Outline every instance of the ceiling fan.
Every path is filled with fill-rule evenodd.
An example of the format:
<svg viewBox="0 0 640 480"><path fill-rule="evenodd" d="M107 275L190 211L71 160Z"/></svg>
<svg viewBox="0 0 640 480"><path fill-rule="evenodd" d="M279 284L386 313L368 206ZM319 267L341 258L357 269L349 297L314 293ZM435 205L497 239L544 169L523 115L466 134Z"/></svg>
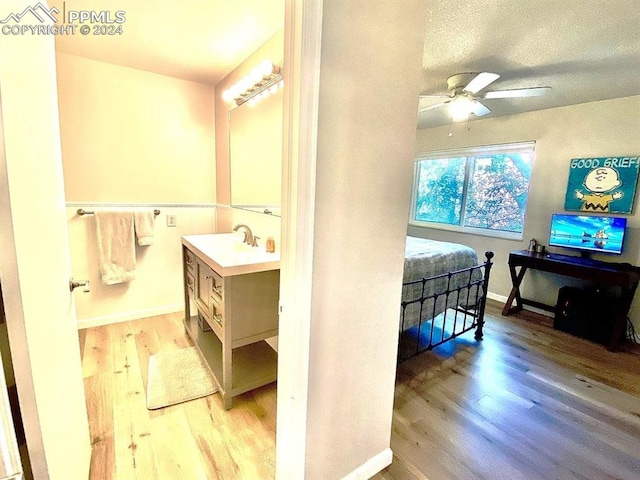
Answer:
<svg viewBox="0 0 640 480"><path fill-rule="evenodd" d="M420 95L420 98L447 98L442 102L419 109L419 113L442 107L448 104L451 117L453 121L468 120L472 114L478 117L484 116L492 111L479 100L483 99L496 99L530 97L541 96L548 92L552 88L547 86L488 91L483 93L480 92L499 78L498 74L486 72L479 73L459 73L447 78L448 95Z"/></svg>

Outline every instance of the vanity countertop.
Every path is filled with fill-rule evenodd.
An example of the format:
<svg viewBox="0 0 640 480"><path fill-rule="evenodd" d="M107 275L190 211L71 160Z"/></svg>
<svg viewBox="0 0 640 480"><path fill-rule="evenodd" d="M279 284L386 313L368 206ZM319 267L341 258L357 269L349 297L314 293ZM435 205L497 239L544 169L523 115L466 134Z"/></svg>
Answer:
<svg viewBox="0 0 640 480"><path fill-rule="evenodd" d="M251 247L243 243L235 233L220 233L216 234L188 235L182 237L182 243L200 257L210 267L223 277L274 270L278 270L280 266L280 252L266 253L264 245Z"/></svg>

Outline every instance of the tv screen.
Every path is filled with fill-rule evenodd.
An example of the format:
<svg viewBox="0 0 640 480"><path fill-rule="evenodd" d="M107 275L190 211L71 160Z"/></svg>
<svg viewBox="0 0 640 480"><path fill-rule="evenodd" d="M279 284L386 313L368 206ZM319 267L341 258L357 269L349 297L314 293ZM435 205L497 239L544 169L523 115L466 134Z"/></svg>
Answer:
<svg viewBox="0 0 640 480"><path fill-rule="evenodd" d="M613 254L622 254L622 249L627 219L623 217L574 215L568 214L553 214L552 218L549 245L559 247L571 248L580 250Z"/></svg>

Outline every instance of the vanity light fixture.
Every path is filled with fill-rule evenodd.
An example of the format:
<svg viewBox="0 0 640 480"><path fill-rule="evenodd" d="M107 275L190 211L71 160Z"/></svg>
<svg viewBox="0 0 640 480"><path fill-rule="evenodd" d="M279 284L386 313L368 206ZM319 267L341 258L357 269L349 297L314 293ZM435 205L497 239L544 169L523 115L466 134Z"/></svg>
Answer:
<svg viewBox="0 0 640 480"><path fill-rule="evenodd" d="M269 60L265 60L248 74L233 85L222 94L225 101L234 101L239 106L246 102L254 103L267 96L276 92L283 85L283 78L281 68Z"/></svg>

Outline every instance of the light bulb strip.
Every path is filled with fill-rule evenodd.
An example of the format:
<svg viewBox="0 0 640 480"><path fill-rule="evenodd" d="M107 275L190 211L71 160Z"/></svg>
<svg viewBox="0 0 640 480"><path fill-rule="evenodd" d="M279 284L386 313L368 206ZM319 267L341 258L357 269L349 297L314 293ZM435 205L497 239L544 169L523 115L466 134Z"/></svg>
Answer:
<svg viewBox="0 0 640 480"><path fill-rule="evenodd" d="M247 102L261 94L268 91L272 86L276 85L284 79L281 73L270 75L268 79L261 83L255 85L250 89L242 93L237 97L233 99L239 107L241 105Z"/></svg>
<svg viewBox="0 0 640 480"><path fill-rule="evenodd" d="M275 65L269 60L265 60L248 74L233 85L223 93L223 98L228 101L233 100L239 106L256 97L266 91L273 86L280 83L283 77L279 66Z"/></svg>

